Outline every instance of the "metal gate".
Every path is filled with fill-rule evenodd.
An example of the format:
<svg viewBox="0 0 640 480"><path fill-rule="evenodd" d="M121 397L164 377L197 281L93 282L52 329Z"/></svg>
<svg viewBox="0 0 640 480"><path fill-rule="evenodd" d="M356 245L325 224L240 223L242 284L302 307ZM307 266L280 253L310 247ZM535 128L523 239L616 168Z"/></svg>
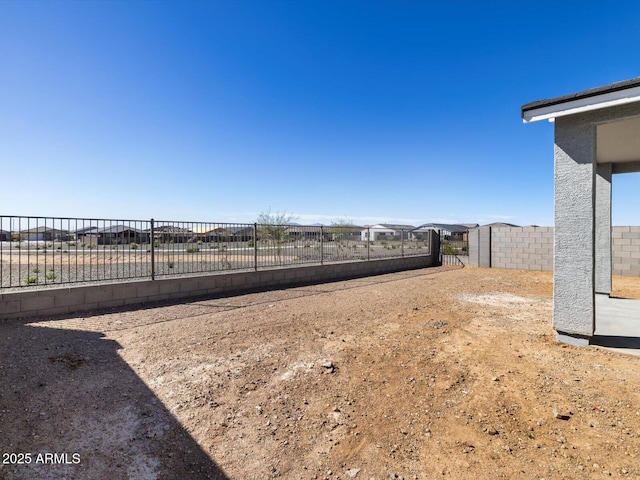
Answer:
<svg viewBox="0 0 640 480"><path fill-rule="evenodd" d="M439 259L441 265L451 265L465 267L468 263L468 232L465 232L461 235L454 234L448 235L440 230L438 232L440 239L440 246Z"/></svg>

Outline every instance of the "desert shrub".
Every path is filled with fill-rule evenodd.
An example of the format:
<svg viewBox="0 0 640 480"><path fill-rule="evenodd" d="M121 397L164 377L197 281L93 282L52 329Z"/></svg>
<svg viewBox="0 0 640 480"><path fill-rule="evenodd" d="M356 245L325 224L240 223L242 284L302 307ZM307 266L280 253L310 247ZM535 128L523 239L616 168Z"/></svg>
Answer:
<svg viewBox="0 0 640 480"><path fill-rule="evenodd" d="M441 248L441 253L444 255L455 255L458 253L456 249L450 245L448 244L443 244Z"/></svg>

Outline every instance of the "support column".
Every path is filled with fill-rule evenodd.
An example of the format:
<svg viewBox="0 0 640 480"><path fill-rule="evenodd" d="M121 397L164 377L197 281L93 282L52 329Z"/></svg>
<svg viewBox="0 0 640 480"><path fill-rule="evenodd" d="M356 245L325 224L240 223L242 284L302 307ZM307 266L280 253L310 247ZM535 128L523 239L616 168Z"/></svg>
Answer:
<svg viewBox="0 0 640 480"><path fill-rule="evenodd" d="M469 263L471 266L491 268L491 227L487 226L483 227L479 227L469 230L468 238L469 258Z"/></svg>
<svg viewBox="0 0 640 480"><path fill-rule="evenodd" d="M555 170L555 222L554 245L554 302L553 325L558 334L558 340L581 345L588 345L589 338L593 336L595 327L594 288L594 252L595 150L596 131L594 126L584 120L580 121L580 115L566 117L557 117L555 123L555 143L554 148Z"/></svg>
<svg viewBox="0 0 640 480"><path fill-rule="evenodd" d="M612 177L612 164L596 164L595 191L595 293L610 295L612 290L612 264L611 221Z"/></svg>
<svg viewBox="0 0 640 480"><path fill-rule="evenodd" d="M491 255L492 247L492 241L491 226L484 226L479 228L479 242L480 246L479 257L479 267L485 267L490 268L492 265L492 259Z"/></svg>

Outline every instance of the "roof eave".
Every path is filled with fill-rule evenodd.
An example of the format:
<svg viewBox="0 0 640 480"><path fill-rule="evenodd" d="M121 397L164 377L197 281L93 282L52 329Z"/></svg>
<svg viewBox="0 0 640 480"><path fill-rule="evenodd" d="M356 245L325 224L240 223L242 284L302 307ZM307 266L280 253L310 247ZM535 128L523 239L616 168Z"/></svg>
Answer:
<svg viewBox="0 0 640 480"><path fill-rule="evenodd" d="M640 101L640 79L634 79L624 82L620 82L604 87L600 87L573 94L551 99L531 102L521 107L521 114L524 124L547 119L553 122L554 118L626 104Z"/></svg>

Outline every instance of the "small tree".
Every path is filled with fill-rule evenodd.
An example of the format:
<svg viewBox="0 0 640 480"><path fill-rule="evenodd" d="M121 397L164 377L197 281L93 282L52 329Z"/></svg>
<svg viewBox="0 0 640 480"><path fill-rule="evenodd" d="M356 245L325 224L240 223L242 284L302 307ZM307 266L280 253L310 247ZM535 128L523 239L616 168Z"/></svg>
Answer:
<svg viewBox="0 0 640 480"><path fill-rule="evenodd" d="M339 218L331 223L329 230L330 239L336 243L338 258L347 258L351 253L342 243L343 240L348 240L350 236L355 230L355 226L352 221L345 218Z"/></svg>
<svg viewBox="0 0 640 480"><path fill-rule="evenodd" d="M279 263L281 263L281 257L282 249L281 245L287 241L287 230L289 225L296 217L285 212L281 212L272 213L271 208L266 212L261 212L256 222L258 225L258 239L266 243L274 248Z"/></svg>
<svg viewBox="0 0 640 480"><path fill-rule="evenodd" d="M342 239L347 238L349 234L353 233L356 227L352 221L345 218L340 218L333 221L329 228L329 232L331 235L333 240L338 241Z"/></svg>

